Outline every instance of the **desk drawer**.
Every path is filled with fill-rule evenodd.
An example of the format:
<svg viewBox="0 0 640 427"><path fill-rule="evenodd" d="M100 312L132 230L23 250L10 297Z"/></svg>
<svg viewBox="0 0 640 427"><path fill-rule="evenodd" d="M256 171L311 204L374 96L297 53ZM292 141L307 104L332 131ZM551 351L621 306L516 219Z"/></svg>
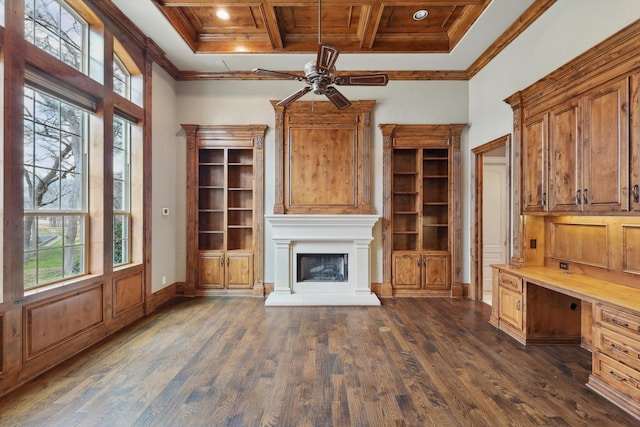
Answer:
<svg viewBox="0 0 640 427"><path fill-rule="evenodd" d="M602 327L599 324L594 329L594 338L595 348L599 351L622 363L635 369L640 370L640 342L631 338Z"/></svg>
<svg viewBox="0 0 640 427"><path fill-rule="evenodd" d="M522 278L512 274L504 272L505 271L500 270L499 275L499 280L500 286L506 287L519 292L522 292L522 282L523 284Z"/></svg>
<svg viewBox="0 0 640 427"><path fill-rule="evenodd" d="M596 304L595 323L599 323L603 327L620 333L626 336L632 337L633 339L640 340L640 315L617 308L612 307L600 303Z"/></svg>
<svg viewBox="0 0 640 427"><path fill-rule="evenodd" d="M640 372L620 363L597 351L593 352L593 374L612 387L635 400L640 402Z"/></svg>

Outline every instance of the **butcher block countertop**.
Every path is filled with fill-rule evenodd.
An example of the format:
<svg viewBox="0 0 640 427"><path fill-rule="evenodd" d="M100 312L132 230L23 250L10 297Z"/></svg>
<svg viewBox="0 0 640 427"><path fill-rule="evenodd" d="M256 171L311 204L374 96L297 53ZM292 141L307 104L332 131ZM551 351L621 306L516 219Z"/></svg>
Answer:
<svg viewBox="0 0 640 427"><path fill-rule="evenodd" d="M602 302L612 304L635 311L640 311L640 289L602 280L579 274L575 274L556 269L545 267L525 267L517 268L507 265L500 264L491 266L523 278L530 283L592 303Z"/></svg>

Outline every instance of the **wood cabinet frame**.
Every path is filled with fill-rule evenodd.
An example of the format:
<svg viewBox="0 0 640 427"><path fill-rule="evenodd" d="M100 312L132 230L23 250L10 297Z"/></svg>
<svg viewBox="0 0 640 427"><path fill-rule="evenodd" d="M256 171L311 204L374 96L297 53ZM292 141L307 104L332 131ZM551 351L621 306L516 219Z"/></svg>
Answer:
<svg viewBox="0 0 640 427"><path fill-rule="evenodd" d="M254 296L264 296L263 269L264 235L264 141L267 125L204 125L182 124L187 138L187 281L184 291L186 295L205 295L214 294L219 290L225 290L242 287L248 287ZM253 190L252 211L252 238L251 247L244 250L231 252L227 251L225 260L220 257L224 255L221 251L202 252L199 247L199 149L202 146L230 149L237 148L252 150L253 175L250 184ZM235 257L242 262L249 262L252 268L243 278L251 283L228 283L233 281L228 270L230 266L220 264L220 269L212 268L208 271L204 271L203 259L207 258L210 262L225 263L231 261L230 256ZM204 286L197 286L203 276L217 279Z"/></svg>
<svg viewBox="0 0 640 427"><path fill-rule="evenodd" d="M371 114L375 101L352 101L351 107L339 111L330 101L314 102L299 101L285 107L277 105L277 101L271 101L275 112L275 142L276 146L275 169L275 191L274 214L372 214L371 189ZM312 194L318 191L326 191L330 181L336 184L343 183L340 192L342 201L336 204L326 196L317 200L310 198L303 203L296 203L292 194ZM304 147L305 143L311 143L323 136L334 142L336 137L342 138L343 147L330 147L322 154L326 156L322 162L316 155L305 157L300 152L306 149L315 150L312 154L317 154L318 146ZM315 186L313 181L295 182L295 174L320 169L323 175L315 183L321 183L323 187ZM342 169L327 167L334 160L340 160L338 149L347 147L351 150L348 161L340 161ZM293 149L291 144L297 144L301 150ZM314 140L305 141L305 133ZM354 138L350 141L345 140L350 134ZM349 178L345 185L345 176Z"/></svg>
<svg viewBox="0 0 640 427"><path fill-rule="evenodd" d="M421 250L415 252L411 262L422 267L411 273L417 278L420 295L443 295L459 297L463 295L461 275L461 196L460 144L461 135L467 124L448 124L438 125L416 124L380 124L383 137L383 279L381 292L382 296L394 296L393 265L394 261L392 192L393 178L393 151L397 148L444 148L449 150L448 193L449 212L448 219L448 246L445 251L433 252ZM445 287L440 280L433 286L424 285L428 260L440 261L445 254L448 258L446 275L450 277L450 282ZM396 251L398 255L405 253Z"/></svg>

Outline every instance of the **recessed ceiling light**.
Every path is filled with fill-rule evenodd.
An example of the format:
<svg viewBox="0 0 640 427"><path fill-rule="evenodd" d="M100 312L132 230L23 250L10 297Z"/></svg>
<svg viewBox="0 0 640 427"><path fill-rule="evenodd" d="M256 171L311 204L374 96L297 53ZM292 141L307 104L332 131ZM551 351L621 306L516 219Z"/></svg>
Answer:
<svg viewBox="0 0 640 427"><path fill-rule="evenodd" d="M413 19L417 21L424 20L428 15L428 11L424 9L421 9L414 12L413 17Z"/></svg>
<svg viewBox="0 0 640 427"><path fill-rule="evenodd" d="M226 10L222 9L218 9L216 13L216 16L220 19L224 20L228 20L230 19L230 15Z"/></svg>

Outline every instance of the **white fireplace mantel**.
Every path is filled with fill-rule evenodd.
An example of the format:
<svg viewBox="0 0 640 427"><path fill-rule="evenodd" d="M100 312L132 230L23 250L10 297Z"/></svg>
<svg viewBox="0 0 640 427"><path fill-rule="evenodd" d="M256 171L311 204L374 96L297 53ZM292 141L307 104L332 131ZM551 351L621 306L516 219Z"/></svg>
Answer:
<svg viewBox="0 0 640 427"><path fill-rule="evenodd" d="M266 298L265 306L327 305L380 305L380 301L375 294L371 292L370 269L370 244L373 239L372 229L380 217L376 215L305 215L288 214L264 216L272 228L272 239L275 249L275 262L274 291ZM348 253L349 269L348 281L340 283L312 282L296 282L296 256L298 252L337 253Z"/></svg>

